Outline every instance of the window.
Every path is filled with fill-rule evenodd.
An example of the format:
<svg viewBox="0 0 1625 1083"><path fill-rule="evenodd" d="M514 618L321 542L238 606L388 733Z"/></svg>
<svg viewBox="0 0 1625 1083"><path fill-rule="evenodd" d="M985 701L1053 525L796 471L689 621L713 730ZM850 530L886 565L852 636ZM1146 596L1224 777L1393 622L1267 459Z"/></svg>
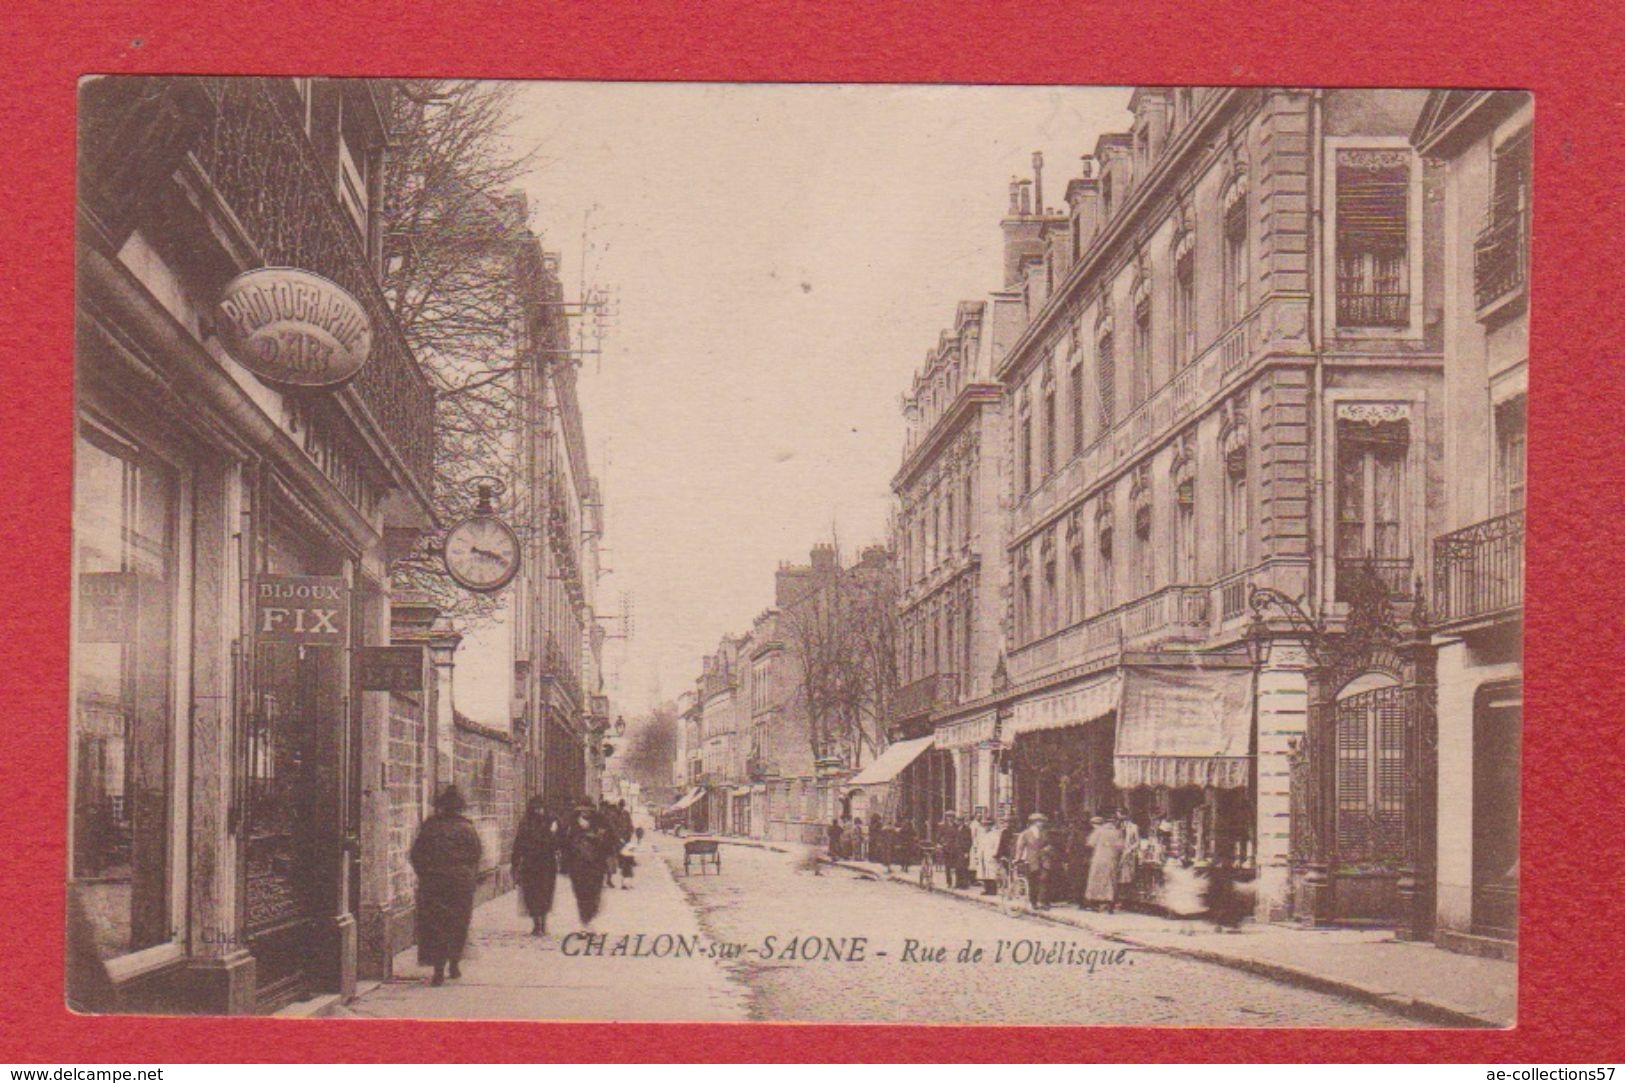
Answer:
<svg viewBox="0 0 1625 1083"><path fill-rule="evenodd" d="M1183 584L1192 584L1196 582L1196 545L1194 480L1188 476L1175 481L1175 493L1173 538L1173 563L1175 582Z"/></svg>
<svg viewBox="0 0 1625 1083"><path fill-rule="evenodd" d="M1053 383L1047 383L1044 390L1043 409L1043 470L1046 478L1055 472L1057 465L1057 426L1056 395Z"/></svg>
<svg viewBox="0 0 1625 1083"><path fill-rule="evenodd" d="M1495 414L1497 449L1497 475L1496 514L1504 514L1523 511L1525 504L1526 429L1525 398L1520 396L1497 407Z"/></svg>
<svg viewBox="0 0 1625 1083"><path fill-rule="evenodd" d="M1196 315L1194 269L1194 248L1191 235L1187 230L1181 237L1175 248L1173 307L1174 346L1176 367L1181 368L1194 360L1196 353Z"/></svg>
<svg viewBox="0 0 1625 1083"><path fill-rule="evenodd" d="M1067 623L1074 623L1086 616L1084 534L1081 524L1074 515L1068 529L1069 565L1069 606Z"/></svg>
<svg viewBox="0 0 1625 1083"><path fill-rule="evenodd" d="M1112 333L1108 330L1098 339L1097 354L1097 388L1100 418L1100 430L1103 434L1112 427L1115 421L1115 364L1113 338Z"/></svg>
<svg viewBox="0 0 1625 1083"><path fill-rule="evenodd" d="M941 532L940 507L933 501L930 523L930 566L933 570L940 562L940 546Z"/></svg>
<svg viewBox="0 0 1625 1083"><path fill-rule="evenodd" d="M1083 364L1080 355L1074 358L1074 362L1070 369L1069 386L1071 401L1071 420L1072 451L1074 455L1080 454L1085 446Z"/></svg>
<svg viewBox="0 0 1625 1083"><path fill-rule="evenodd" d="M1017 466L1019 495L1025 495L1032 490L1032 426L1027 395L1023 391L1018 408L1019 420L1017 431Z"/></svg>
<svg viewBox="0 0 1625 1083"><path fill-rule="evenodd" d="M950 488L945 497L945 533L944 550L951 553L954 541L957 536L955 529L955 501L953 493Z"/></svg>
<svg viewBox="0 0 1625 1083"><path fill-rule="evenodd" d="M1405 150L1339 150L1336 161L1336 206L1337 324L1341 327L1407 327L1410 321L1409 275L1407 266L1410 153Z"/></svg>
<svg viewBox="0 0 1625 1083"><path fill-rule="evenodd" d="M1032 606L1032 582L1030 562L1027 546L1025 544L1017 550L1016 561L1016 586L1015 611L1016 639L1018 643L1025 643L1030 637L1030 625Z"/></svg>
<svg viewBox="0 0 1625 1083"><path fill-rule="evenodd" d="M1149 396L1153 378L1151 308L1149 290L1143 281L1135 304L1134 337L1134 350L1131 392L1131 408L1140 406Z"/></svg>
<svg viewBox="0 0 1625 1083"><path fill-rule="evenodd" d="M1369 573L1394 596L1409 597L1410 562L1405 553L1405 540L1402 526L1406 459L1408 448L1408 422L1404 420L1353 420L1340 417L1337 429L1336 545L1338 598L1347 602L1352 596L1356 577Z"/></svg>
<svg viewBox="0 0 1625 1083"><path fill-rule="evenodd" d="M1152 509L1148 502L1136 507L1134 525L1136 544L1134 557L1135 565L1136 586L1140 595L1148 594L1155 589L1155 554L1152 539Z"/></svg>
<svg viewBox="0 0 1625 1083"><path fill-rule="evenodd" d="M1241 571L1247 566L1250 519L1250 503L1248 489L1246 450L1244 446L1230 452L1225 459L1225 477L1226 487L1224 508L1223 549L1224 572L1228 574Z"/></svg>
<svg viewBox="0 0 1625 1083"><path fill-rule="evenodd" d="M1114 603L1114 568L1113 533L1109 508L1103 506L1097 517L1097 587L1095 593L1099 612L1110 609Z"/></svg>
<svg viewBox="0 0 1625 1083"><path fill-rule="evenodd" d="M1522 289L1527 281L1531 184L1530 133L1526 130L1503 144L1495 151L1487 223L1475 242L1474 259L1475 299L1481 309Z"/></svg>
<svg viewBox="0 0 1625 1083"><path fill-rule="evenodd" d="M1242 178L1233 183L1227 196L1223 230L1224 237L1222 295L1223 311L1227 324L1233 325L1246 314L1248 307L1248 227L1246 185Z"/></svg>
<svg viewBox="0 0 1625 1083"><path fill-rule="evenodd" d="M963 481L963 505L961 515L962 544L968 548L971 542L973 495L973 478L969 471Z"/></svg>
<svg viewBox="0 0 1625 1083"><path fill-rule="evenodd" d="M1042 567L1042 612L1040 634L1048 634L1057 628L1059 606L1057 557L1053 530L1044 532L1041 545Z"/></svg>
<svg viewBox="0 0 1625 1083"><path fill-rule="evenodd" d="M172 758L175 750L175 619L177 608L180 485L176 472L150 454L101 430L85 427L77 444L75 467L75 571L80 604L74 655L74 715L70 749L72 818L69 861L73 887L92 923L98 955L105 960L167 943L173 938L171 883L175 808Z"/></svg>

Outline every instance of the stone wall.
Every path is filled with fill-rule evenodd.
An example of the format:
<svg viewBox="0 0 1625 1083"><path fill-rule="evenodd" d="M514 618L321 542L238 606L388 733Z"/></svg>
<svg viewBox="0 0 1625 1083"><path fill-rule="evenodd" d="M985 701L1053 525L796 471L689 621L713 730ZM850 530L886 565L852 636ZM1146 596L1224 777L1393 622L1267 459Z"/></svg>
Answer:
<svg viewBox="0 0 1625 1083"><path fill-rule="evenodd" d="M459 714L455 719L453 777L468 803L467 816L473 821L481 839L483 856L480 886L475 899L482 901L509 890L512 884L509 862L514 834L521 809L517 808L518 753L514 740L508 733L483 726Z"/></svg>

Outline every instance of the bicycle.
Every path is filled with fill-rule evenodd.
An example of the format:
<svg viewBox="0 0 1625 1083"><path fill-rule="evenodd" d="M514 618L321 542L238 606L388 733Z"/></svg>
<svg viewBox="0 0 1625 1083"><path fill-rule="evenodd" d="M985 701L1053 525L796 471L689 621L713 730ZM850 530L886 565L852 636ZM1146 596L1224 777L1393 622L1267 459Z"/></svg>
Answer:
<svg viewBox="0 0 1625 1083"><path fill-rule="evenodd" d="M997 889L1000 908L1007 914L1014 914L1030 907L1030 884L1024 868L1021 864L1007 858L1000 858L998 868Z"/></svg>
<svg viewBox="0 0 1625 1083"><path fill-rule="evenodd" d="M938 846L926 845L921 847L921 857L918 878L919 885L926 890L933 890L937 860Z"/></svg>

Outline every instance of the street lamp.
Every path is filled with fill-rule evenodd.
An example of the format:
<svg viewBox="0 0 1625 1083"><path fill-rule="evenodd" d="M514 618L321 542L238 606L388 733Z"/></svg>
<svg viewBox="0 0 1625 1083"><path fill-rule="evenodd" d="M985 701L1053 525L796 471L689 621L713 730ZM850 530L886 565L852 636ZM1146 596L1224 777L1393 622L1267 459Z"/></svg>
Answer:
<svg viewBox="0 0 1625 1083"><path fill-rule="evenodd" d="M1265 615L1266 609L1273 609L1283 617L1289 626L1290 633L1301 639L1312 658L1319 664L1324 658L1325 631L1321 623L1310 617L1298 601L1278 590L1264 586L1252 586L1247 602L1254 615L1246 630L1246 639L1249 658L1254 667L1261 667L1270 661L1274 633Z"/></svg>
<svg viewBox="0 0 1625 1083"><path fill-rule="evenodd" d="M626 728L626 724L623 716L617 716L614 723L613 730L614 736L618 738L624 735Z"/></svg>

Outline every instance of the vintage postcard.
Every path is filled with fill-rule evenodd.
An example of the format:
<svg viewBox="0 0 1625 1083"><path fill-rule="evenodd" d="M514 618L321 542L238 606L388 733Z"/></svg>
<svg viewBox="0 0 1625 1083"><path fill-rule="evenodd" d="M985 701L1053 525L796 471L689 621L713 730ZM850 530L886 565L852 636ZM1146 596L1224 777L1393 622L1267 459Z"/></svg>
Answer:
<svg viewBox="0 0 1625 1083"><path fill-rule="evenodd" d="M1515 1021L1532 96L1516 91L1209 86L1061 87L484 82L440 79L106 76L80 82L66 989L76 1011L475 1019L1507 1028Z"/></svg>

